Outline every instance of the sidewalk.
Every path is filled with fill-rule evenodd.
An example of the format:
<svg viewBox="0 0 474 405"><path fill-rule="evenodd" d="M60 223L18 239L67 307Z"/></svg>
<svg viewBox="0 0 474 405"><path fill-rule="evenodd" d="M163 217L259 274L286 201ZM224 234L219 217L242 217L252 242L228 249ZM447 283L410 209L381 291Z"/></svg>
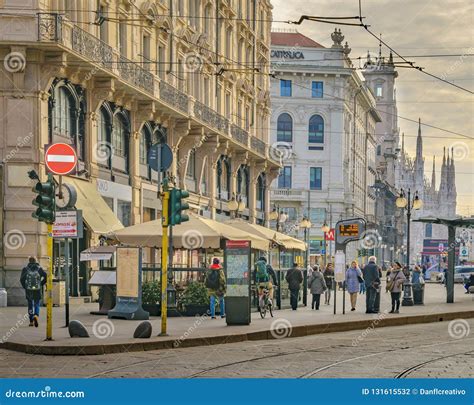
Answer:
<svg viewBox="0 0 474 405"><path fill-rule="evenodd" d="M197 317L168 318L168 337L159 337L161 322L160 318L154 317L150 318L153 328L152 338L148 339L133 339L133 333L140 321L110 320L103 316L89 315L90 311L97 310L97 303L74 306L70 307L70 320L80 320L88 330L91 338L70 338L64 324L64 307L59 308L55 307L53 311L53 341L44 342L45 332L45 308L42 309L39 328L29 327L25 307L9 307L0 309L0 330L1 348L36 354L98 354L163 349L177 347L186 347L226 343L249 340L259 340L301 336L324 333L357 330L363 331L368 328L443 321L461 318L474 318L474 295L465 295L463 287L459 284L455 284L455 304L446 304L445 288L439 284L428 284L425 293L425 306L400 307L400 314L389 314L385 312L390 310L390 294L382 292L381 307L382 314L365 314L365 295L359 295L356 311L350 312L348 294L346 298L346 314L342 315L342 292L338 291L337 314L333 315L333 306L321 305L320 311L313 311L307 307L300 308L296 311L287 310L275 311L273 319L268 316L263 320L258 313L252 313L252 324L243 326L227 326L224 319L211 319L207 316Z"/></svg>

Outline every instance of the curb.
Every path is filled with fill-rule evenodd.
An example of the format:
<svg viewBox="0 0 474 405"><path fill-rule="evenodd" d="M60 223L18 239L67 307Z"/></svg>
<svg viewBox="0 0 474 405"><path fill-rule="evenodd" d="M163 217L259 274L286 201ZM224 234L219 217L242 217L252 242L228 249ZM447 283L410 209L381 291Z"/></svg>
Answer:
<svg viewBox="0 0 474 405"><path fill-rule="evenodd" d="M182 340L170 338L160 340L136 339L136 341L105 344L71 346L67 345L56 346L10 342L3 343L0 348L29 354L50 355L98 355L129 352L134 352L203 346L249 341L278 339L271 330L215 336L188 338ZM350 331L393 326L399 326L447 321L462 318L474 318L474 311L459 311L435 314L407 316L401 317L381 317L364 320L323 324L311 324L292 327L287 335L288 329L282 334L286 337L301 337L320 334Z"/></svg>

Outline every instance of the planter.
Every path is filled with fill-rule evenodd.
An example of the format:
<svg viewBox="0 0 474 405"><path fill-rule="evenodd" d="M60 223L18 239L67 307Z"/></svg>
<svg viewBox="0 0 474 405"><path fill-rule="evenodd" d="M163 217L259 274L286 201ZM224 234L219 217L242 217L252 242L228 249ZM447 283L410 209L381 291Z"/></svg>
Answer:
<svg viewBox="0 0 474 405"><path fill-rule="evenodd" d="M209 314L210 310L208 305L194 305L190 304L192 305L187 305L185 308L184 315L187 316L202 316L206 314Z"/></svg>
<svg viewBox="0 0 474 405"><path fill-rule="evenodd" d="M159 304L142 304L142 308L149 313L150 316L161 316L161 305Z"/></svg>

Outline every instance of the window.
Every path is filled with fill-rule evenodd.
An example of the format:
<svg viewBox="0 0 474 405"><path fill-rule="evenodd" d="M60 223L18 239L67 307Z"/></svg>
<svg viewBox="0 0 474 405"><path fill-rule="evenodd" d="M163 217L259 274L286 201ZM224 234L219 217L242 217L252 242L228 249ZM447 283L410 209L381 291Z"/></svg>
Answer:
<svg viewBox="0 0 474 405"><path fill-rule="evenodd" d="M120 21L118 25L119 35L118 33L119 47L119 51L122 56L126 57L127 55L127 28L126 21Z"/></svg>
<svg viewBox="0 0 474 405"><path fill-rule="evenodd" d="M381 155L381 145L377 145L376 152L378 157L379 156Z"/></svg>
<svg viewBox="0 0 474 405"><path fill-rule="evenodd" d="M157 64L158 64L157 68L157 72L158 76L162 79L164 78L165 64L165 49L163 45L159 45L158 48L158 59Z"/></svg>
<svg viewBox="0 0 474 405"><path fill-rule="evenodd" d="M377 87L375 88L376 92L376 96L379 97L383 97L383 86L380 84L375 86Z"/></svg>
<svg viewBox="0 0 474 405"><path fill-rule="evenodd" d="M99 39L104 42L107 42L107 32L108 26L106 17L107 19L107 14L106 10L104 6L100 6L98 10L98 19L103 18L105 18L104 19L99 26Z"/></svg>
<svg viewBox="0 0 474 405"><path fill-rule="evenodd" d="M326 209L324 208L311 208L310 211L310 221L314 224L323 224L326 219Z"/></svg>
<svg viewBox="0 0 474 405"><path fill-rule="evenodd" d="M226 200L230 197L228 192L229 190L230 178L230 169L228 159L226 156L222 156L219 160L217 164L217 190L218 198Z"/></svg>
<svg viewBox="0 0 474 405"><path fill-rule="evenodd" d="M312 98L323 98L323 82L319 81L313 81L312 84Z"/></svg>
<svg viewBox="0 0 474 405"><path fill-rule="evenodd" d="M146 130L142 129L140 136L139 151L139 163L145 165L147 164L147 157L149 149L150 144L149 141L149 136Z"/></svg>
<svg viewBox="0 0 474 405"><path fill-rule="evenodd" d="M261 173L263 174L260 174L257 180L256 201L256 208L259 210L264 210L265 208L265 195L266 191L265 182L265 174Z"/></svg>
<svg viewBox="0 0 474 405"><path fill-rule="evenodd" d="M287 113L283 113L278 117L277 124L277 142L287 142L291 143L292 141L292 120L291 116Z"/></svg>
<svg viewBox="0 0 474 405"><path fill-rule="evenodd" d="M319 115L314 115L310 118L309 123L309 143L324 143L324 123L323 118Z"/></svg>
<svg viewBox="0 0 474 405"><path fill-rule="evenodd" d="M142 64L145 69L148 70L150 69L150 36L148 35L143 35L142 44Z"/></svg>
<svg viewBox="0 0 474 405"><path fill-rule="evenodd" d="M292 84L291 80L287 80L281 79L280 82L280 96L283 97L291 97L292 95Z"/></svg>
<svg viewBox="0 0 474 405"><path fill-rule="evenodd" d="M240 195L245 204L245 206L248 206L249 184L248 167L242 165L239 169L237 175L237 194Z"/></svg>
<svg viewBox="0 0 474 405"><path fill-rule="evenodd" d="M114 116L113 120L112 141L113 153L118 156L125 157L126 151L126 131L124 123L118 116Z"/></svg>
<svg viewBox="0 0 474 405"><path fill-rule="evenodd" d="M186 174L187 177L194 180L195 178L195 168L196 164L195 159L195 151L196 150L192 149L189 154L187 167Z"/></svg>
<svg viewBox="0 0 474 405"><path fill-rule="evenodd" d="M425 223L425 238L432 238L432 225L431 223L427 223L426 225Z"/></svg>
<svg viewBox="0 0 474 405"><path fill-rule="evenodd" d="M118 200L117 203L117 216L120 221L124 227L130 226L131 224L131 203L126 201Z"/></svg>
<svg viewBox="0 0 474 405"><path fill-rule="evenodd" d="M288 189L292 187L292 170L291 166L284 166L281 170L278 179L278 188L282 189L284 188L288 188Z"/></svg>
<svg viewBox="0 0 474 405"><path fill-rule="evenodd" d="M287 220L292 221L296 221L297 219L297 209L294 207L282 207L281 210L283 212L287 215Z"/></svg>
<svg viewBox="0 0 474 405"><path fill-rule="evenodd" d="M310 170L310 189L313 190L321 190L322 188L322 168L318 167L311 167Z"/></svg>
<svg viewBox="0 0 474 405"><path fill-rule="evenodd" d="M72 122L71 96L69 92L65 87L61 86L56 89L55 101L54 110L54 120L53 133L61 136L68 137L72 136L74 133Z"/></svg>

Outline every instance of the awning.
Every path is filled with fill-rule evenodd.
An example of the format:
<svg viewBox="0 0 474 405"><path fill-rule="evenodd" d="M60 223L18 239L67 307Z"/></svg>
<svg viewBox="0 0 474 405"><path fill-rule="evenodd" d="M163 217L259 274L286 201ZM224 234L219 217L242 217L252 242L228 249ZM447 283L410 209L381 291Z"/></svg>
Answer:
<svg viewBox="0 0 474 405"><path fill-rule="evenodd" d="M282 246L286 249L292 249L304 251L306 250L306 245L304 242L292 237L263 226L246 222L240 219L236 219L232 220L226 221L226 224L249 233L254 234L258 236L266 239L270 241L278 244Z"/></svg>
<svg viewBox="0 0 474 405"><path fill-rule="evenodd" d="M63 182L72 184L76 188L78 196L76 206L77 208L82 210L84 220L92 231L97 234L106 235L123 228L123 226L97 190L95 182L85 181L69 177Z"/></svg>
<svg viewBox="0 0 474 405"><path fill-rule="evenodd" d="M193 250L191 249L208 248L220 248L222 239L235 240L249 240L253 249L269 251L269 244L267 239L258 236L222 223L195 214L189 213L190 220L179 225L173 227L173 247ZM127 227L117 231L110 235L110 238L118 241L123 244L136 246L161 247L162 231L161 219Z"/></svg>
<svg viewBox="0 0 474 405"><path fill-rule="evenodd" d="M116 246L96 246L88 248L80 253L80 261L93 261L106 260L110 260L112 256L116 250Z"/></svg>
<svg viewBox="0 0 474 405"><path fill-rule="evenodd" d="M105 285L116 285L116 271L99 270L94 272L88 283L90 285L100 286Z"/></svg>

